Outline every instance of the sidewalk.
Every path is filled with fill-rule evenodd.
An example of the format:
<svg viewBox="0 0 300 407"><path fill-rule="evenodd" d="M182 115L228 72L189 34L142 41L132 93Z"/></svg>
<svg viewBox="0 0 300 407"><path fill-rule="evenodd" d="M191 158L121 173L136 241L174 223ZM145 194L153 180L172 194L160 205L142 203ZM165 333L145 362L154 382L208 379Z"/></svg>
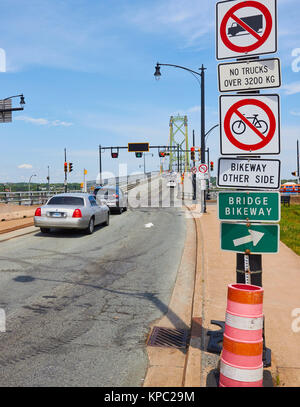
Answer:
<svg viewBox="0 0 300 407"><path fill-rule="evenodd" d="M272 366L264 372L269 371L272 376L274 385L285 386L300 386L300 332L293 332L292 327L293 320L292 311L298 308L300 313L300 257L281 242L279 254L262 256L262 277L264 292L265 337L266 345L272 351ZM219 250L219 233L220 223L217 218L217 206L208 206L207 214L196 220L198 237L198 265L197 272L203 274L199 285L194 289L201 295L201 304L194 311L197 315L202 317L202 326L204 330L210 329L214 330L219 327L210 324L211 319L224 321L227 299L227 285L236 282L236 254ZM211 359L204 350L202 358L201 374L202 378L201 385L205 384L212 367Z"/></svg>
<svg viewBox="0 0 300 407"><path fill-rule="evenodd" d="M180 271L188 259L189 263L189 278L190 284L194 277L193 290L193 298L189 305L191 318L189 324L191 331L191 339L189 348L185 356L185 362L178 360L178 350L172 350L177 359L173 361L173 371L178 365L183 366L181 379L177 378L176 382L161 369L156 368L155 377L147 374L145 382L146 387L155 386L212 387L217 386L216 377L220 356L206 351L209 338L207 330L219 330L218 326L211 324L211 320L217 320L224 321L227 301L227 285L236 282L236 254L220 250L219 233L220 223L217 217L217 205L207 205L207 213L194 219L196 243L195 276L191 264L191 256L187 256L188 245L193 250L193 231L192 220L188 220L188 227L190 231L187 235L186 246L183 255ZM275 255L263 255L262 262L263 273L265 334L266 346L272 350L272 366L264 370L264 387L278 386L283 387L291 386L300 387L300 332L294 332L296 328L300 329L300 323L294 320L300 315L300 257L280 242L280 252ZM150 366L150 372L152 362L159 354L159 366L169 366L172 360L170 350L148 347ZM175 313L176 300L172 297L169 309ZM177 294L177 302L180 286L176 283L174 290ZM180 297L187 292L186 286L184 290L180 289ZM168 351L168 359L163 359ZM294 330L291 328L294 321Z"/></svg>

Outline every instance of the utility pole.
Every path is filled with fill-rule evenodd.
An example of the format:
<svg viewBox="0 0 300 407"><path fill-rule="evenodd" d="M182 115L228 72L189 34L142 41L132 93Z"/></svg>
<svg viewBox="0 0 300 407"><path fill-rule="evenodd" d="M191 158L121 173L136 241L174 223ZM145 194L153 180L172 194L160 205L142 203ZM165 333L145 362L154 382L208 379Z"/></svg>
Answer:
<svg viewBox="0 0 300 407"><path fill-rule="evenodd" d="M193 201L196 201L196 174L192 174L192 178L193 192ZM193 129L193 147L195 147L195 132ZM195 163L195 158L193 161L193 166L194 168L196 164Z"/></svg>
<svg viewBox="0 0 300 407"><path fill-rule="evenodd" d="M87 171L88 170L84 169L84 192L87 192L86 177Z"/></svg>
<svg viewBox="0 0 300 407"><path fill-rule="evenodd" d="M201 164L205 163L205 69L207 68L204 68L203 63L200 69L201 77ZM205 195L206 191L201 191L201 199L203 207L203 213L206 213L206 199Z"/></svg>
<svg viewBox="0 0 300 407"><path fill-rule="evenodd" d="M300 165L299 160L299 140L297 140L297 172L298 180L298 184L300 184L300 180L299 165Z"/></svg>
<svg viewBox="0 0 300 407"><path fill-rule="evenodd" d="M102 155L101 145L99 145L99 177L100 175L99 183L101 187L102 184L102 158L101 153Z"/></svg>
<svg viewBox="0 0 300 407"><path fill-rule="evenodd" d="M65 193L67 192L67 167L64 167L65 177L64 183ZM67 163L66 148L64 150L64 163Z"/></svg>
<svg viewBox="0 0 300 407"><path fill-rule="evenodd" d="M50 178L49 165L48 167L48 174L47 178L48 184L48 194L50 191Z"/></svg>

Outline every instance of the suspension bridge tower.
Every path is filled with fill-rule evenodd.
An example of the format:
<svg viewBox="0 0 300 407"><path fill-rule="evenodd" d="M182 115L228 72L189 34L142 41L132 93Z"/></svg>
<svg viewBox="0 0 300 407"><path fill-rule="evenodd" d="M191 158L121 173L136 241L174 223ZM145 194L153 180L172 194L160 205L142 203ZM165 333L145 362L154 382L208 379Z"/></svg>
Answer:
<svg viewBox="0 0 300 407"><path fill-rule="evenodd" d="M171 171L176 168L178 172L187 172L189 169L188 139L187 116L180 116L178 113L178 116L171 116L169 125L170 127L169 144L171 148L170 149L169 170Z"/></svg>

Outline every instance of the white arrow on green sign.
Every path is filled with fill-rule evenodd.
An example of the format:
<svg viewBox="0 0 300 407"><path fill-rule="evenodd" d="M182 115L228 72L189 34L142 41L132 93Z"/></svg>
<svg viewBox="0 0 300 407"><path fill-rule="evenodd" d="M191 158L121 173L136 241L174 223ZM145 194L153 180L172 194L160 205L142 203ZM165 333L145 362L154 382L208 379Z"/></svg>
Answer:
<svg viewBox="0 0 300 407"><path fill-rule="evenodd" d="M218 212L219 220L231 221L260 222L279 222L281 209L280 200L280 194L277 192L246 192L219 192L218 197Z"/></svg>
<svg viewBox="0 0 300 407"><path fill-rule="evenodd" d="M223 250L244 253L247 251L257 254L272 253L278 253L279 247L279 225L261 224L252 224L247 227L247 224L237 223L221 222L221 249Z"/></svg>

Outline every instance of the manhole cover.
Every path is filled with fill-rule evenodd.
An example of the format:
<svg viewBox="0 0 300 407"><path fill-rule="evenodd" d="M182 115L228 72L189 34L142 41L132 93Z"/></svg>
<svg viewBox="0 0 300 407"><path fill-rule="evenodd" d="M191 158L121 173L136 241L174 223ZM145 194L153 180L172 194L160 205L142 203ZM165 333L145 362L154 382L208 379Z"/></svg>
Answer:
<svg viewBox="0 0 300 407"><path fill-rule="evenodd" d="M181 348L186 348L189 338L189 331L181 329L175 329L158 327L154 327L148 340L147 345L150 346L164 347Z"/></svg>

